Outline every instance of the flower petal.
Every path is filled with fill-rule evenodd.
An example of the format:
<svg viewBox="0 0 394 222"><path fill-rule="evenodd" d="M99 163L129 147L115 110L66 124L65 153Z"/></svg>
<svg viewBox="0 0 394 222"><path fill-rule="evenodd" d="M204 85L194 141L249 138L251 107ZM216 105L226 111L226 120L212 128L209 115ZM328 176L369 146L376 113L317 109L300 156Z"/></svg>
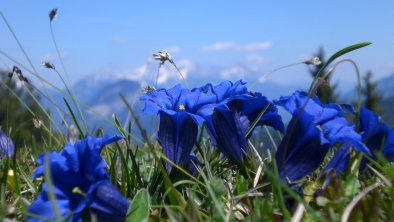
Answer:
<svg viewBox="0 0 394 222"><path fill-rule="evenodd" d="M27 221L30 222L35 222L44 221L40 218L46 219L50 221L55 221L55 217L54 210L53 210L51 202L49 200L48 193L46 192L41 192L37 197L35 201L29 206L27 211L31 214L39 216L37 218L35 217L29 217ZM57 209L62 218L65 218L71 214L73 213L70 209L70 203L66 195L59 189L55 187L52 188L54 188L54 192L56 196ZM47 190L46 184L44 182L43 186L43 190Z"/></svg>
<svg viewBox="0 0 394 222"><path fill-rule="evenodd" d="M292 96L282 97L279 100L275 101L275 104L282 106L288 111L293 114L294 113L301 109L305 112L314 117L314 123L319 125L324 123L327 121L332 119L336 117L342 117L344 114L343 110L341 109L339 105L330 103L331 104L323 104L319 101L318 97L309 98L306 92L296 91Z"/></svg>
<svg viewBox="0 0 394 222"><path fill-rule="evenodd" d="M240 120L239 114L231 111L228 107L223 105L224 106L216 107L212 117L212 126L206 125L209 127L213 127L209 130L216 133L215 139L218 147L228 158L236 163L240 164L242 161L242 152L248 153L248 149L245 136L245 131L242 127Z"/></svg>
<svg viewBox="0 0 394 222"><path fill-rule="evenodd" d="M393 162L394 162L394 129L391 129L387 136L385 145L384 146L383 153L388 160L388 161Z"/></svg>
<svg viewBox="0 0 394 222"><path fill-rule="evenodd" d="M97 217L98 221L125 221L126 215L130 204L126 198L122 196L122 194L109 182L105 182L100 184L90 193L91 197L92 204L90 206L93 212Z"/></svg>
<svg viewBox="0 0 394 222"><path fill-rule="evenodd" d="M12 140L6 136L6 135L0 128L0 158L8 157L12 157L12 156L14 153L14 144Z"/></svg>
<svg viewBox="0 0 394 222"><path fill-rule="evenodd" d="M284 125L281 117L278 113L276 106L269 101L267 97L263 96L259 93L255 93L250 95L254 97L248 99L238 100L240 99L233 100L229 106L232 110L236 110L240 112L241 117L246 116L244 117L248 118L243 120L246 128L245 131L249 128L250 124L253 123L263 110L266 109L264 113L261 117L257 124L258 125L265 125L270 126L279 131L283 133L284 131Z"/></svg>
<svg viewBox="0 0 394 222"><path fill-rule="evenodd" d="M182 166L186 164L193 147L197 139L198 129L197 125L189 114L184 111L175 113L177 114L169 116L171 115L162 114L160 117L160 125L158 135L159 141L163 148L164 154L174 163ZM171 168L171 164L167 162L167 169L170 170Z"/></svg>
<svg viewBox="0 0 394 222"><path fill-rule="evenodd" d="M351 155L350 148L351 146L348 144L342 144L338 149L330 161L322 171L321 174L323 174L327 173L326 178L324 182L323 188L327 186L329 183L332 177L329 173L333 170L334 170L336 174L344 172L349 163L350 159L350 153Z"/></svg>
<svg viewBox="0 0 394 222"><path fill-rule="evenodd" d="M349 124L345 118L336 118L321 125L325 138L333 145L336 143L340 142L342 143L346 143L354 147L358 150L367 154L367 155L371 155L371 153L369 149L362 143L362 139L361 135L360 135L354 131L354 127L349 125Z"/></svg>
<svg viewBox="0 0 394 222"><path fill-rule="evenodd" d="M304 112L298 111L301 113L294 113L291 121L288 126L287 131L278 149L275 157L281 179L285 182L299 180L305 177L317 168L323 160L331 145L326 141L321 140L321 132L313 125L314 117Z"/></svg>

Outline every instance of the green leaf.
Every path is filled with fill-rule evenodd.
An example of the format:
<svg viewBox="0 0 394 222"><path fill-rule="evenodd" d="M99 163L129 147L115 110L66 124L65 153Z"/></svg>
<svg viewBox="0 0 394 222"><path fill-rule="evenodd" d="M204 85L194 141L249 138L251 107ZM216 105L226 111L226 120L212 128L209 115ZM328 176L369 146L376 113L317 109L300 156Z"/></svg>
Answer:
<svg viewBox="0 0 394 222"><path fill-rule="evenodd" d="M352 51L356 50L363 47L367 46L371 44L371 42L363 42L361 43L355 44L342 49L333 54L321 68L318 72L317 76L319 77L321 72L333 61L337 58Z"/></svg>
<svg viewBox="0 0 394 222"><path fill-rule="evenodd" d="M54 191L53 181L52 180L49 156L48 154L45 154L44 165L45 170L44 177L46 184L47 187L49 200L52 208L52 210L55 216L55 221L59 222L63 221L62 220L58 207L56 197L56 195Z"/></svg>
<svg viewBox="0 0 394 222"><path fill-rule="evenodd" d="M149 213L149 195L147 190L146 189L142 189L137 192L137 193L132 201L130 206L128 210L128 215L126 219L127 222L144 222L148 221Z"/></svg>
<svg viewBox="0 0 394 222"><path fill-rule="evenodd" d="M362 48L371 44L373 43L369 42L363 42L361 43L355 44L342 49L333 54L327 61L319 70L314 79L313 82L310 87L309 92L310 94L315 84L315 83L320 76L321 78L321 76L323 72L327 67L329 65L337 58L352 51Z"/></svg>
<svg viewBox="0 0 394 222"><path fill-rule="evenodd" d="M80 137L83 138L85 137L83 132L80 126L72 109L71 108L71 107L68 102L64 97L63 99L71 115L74 122L75 123L78 130L80 134Z"/></svg>
<svg viewBox="0 0 394 222"><path fill-rule="evenodd" d="M351 197L357 194L360 190L360 183L357 177L357 176L350 174L346 179L345 195L348 197Z"/></svg>
<svg viewBox="0 0 394 222"><path fill-rule="evenodd" d="M247 138L256 126L258 122L267 110L271 104L272 103L268 103L264 108L259 114L258 116L249 127L246 132L245 137Z"/></svg>
<svg viewBox="0 0 394 222"><path fill-rule="evenodd" d="M220 197L226 194L226 190L225 183L221 178L217 177L214 177L210 180L211 186L216 196Z"/></svg>
<svg viewBox="0 0 394 222"><path fill-rule="evenodd" d="M246 193L247 191L247 181L245 181L245 178L240 175L236 175L236 195L241 195Z"/></svg>

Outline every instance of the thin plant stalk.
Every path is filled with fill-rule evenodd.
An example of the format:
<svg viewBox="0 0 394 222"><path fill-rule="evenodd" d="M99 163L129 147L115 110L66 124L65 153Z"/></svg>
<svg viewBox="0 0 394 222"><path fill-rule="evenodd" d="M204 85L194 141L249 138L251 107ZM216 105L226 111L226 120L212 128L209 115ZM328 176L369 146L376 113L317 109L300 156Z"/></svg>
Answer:
<svg viewBox="0 0 394 222"><path fill-rule="evenodd" d="M354 68L356 73L357 81L357 96L358 94L356 109L356 119L355 121L356 125L356 129L357 129L359 124L359 120L361 104L362 89L361 88L361 79L360 72L358 66L353 60L349 59L343 59L332 65L334 66L330 68L327 73L324 74L322 78L325 79L331 74L334 72L338 65L343 64L341 63L349 62Z"/></svg>
<svg viewBox="0 0 394 222"><path fill-rule="evenodd" d="M9 31L12 35L16 42L18 46L27 60L33 70L33 72L31 70L30 73L35 73L38 77L39 76L41 77L39 79L41 84L45 91L46 89L43 79L38 73L36 69L26 51L21 43L18 38L8 21L2 12L1 10L0 13L0 14L7 27ZM8 56L0 50L0 53L4 55L8 58L10 59L10 57ZM17 60L11 59L11 61L14 60L14 62ZM27 70L26 67L25 69Z"/></svg>
<svg viewBox="0 0 394 222"><path fill-rule="evenodd" d="M71 85L68 73L64 64L64 62L59 49L53 30L52 25L52 21L50 21L50 30L52 39L56 49L57 54L61 64L67 80L68 82L68 84L67 85L60 73L55 69L54 69L62 81L72 100L77 109L79 115L85 127L85 130L88 131L87 123L78 103L77 102L74 96L74 92L73 94L71 90L70 91Z"/></svg>
<svg viewBox="0 0 394 222"><path fill-rule="evenodd" d="M185 84L185 87L188 87L188 84L185 78L178 67L174 62L170 63L173 65L181 77Z"/></svg>
<svg viewBox="0 0 394 222"><path fill-rule="evenodd" d="M157 75L156 76L154 88L157 89L158 80L160 72L161 66L162 68L162 63L159 63L159 65L157 71Z"/></svg>
<svg viewBox="0 0 394 222"><path fill-rule="evenodd" d="M10 56L6 53L4 51L0 50L0 54L1 54L16 64L20 67L26 70L37 78L41 80L46 84L50 86L54 89L59 92L65 97L71 98L70 97L70 96L58 87L46 80L37 73L30 69L25 66ZM85 108L105 121L109 124L116 127L116 125L110 120L98 112L93 109L89 106L85 104L81 101L74 97L78 104L80 104ZM131 135L132 137L138 141L142 142L141 140L133 135Z"/></svg>
<svg viewBox="0 0 394 222"><path fill-rule="evenodd" d="M304 62L296 62L298 63L294 63L283 66L280 67L272 70L262 75L259 79L264 80L265 80L272 74L278 71L291 67L296 66L302 64L304 64Z"/></svg>

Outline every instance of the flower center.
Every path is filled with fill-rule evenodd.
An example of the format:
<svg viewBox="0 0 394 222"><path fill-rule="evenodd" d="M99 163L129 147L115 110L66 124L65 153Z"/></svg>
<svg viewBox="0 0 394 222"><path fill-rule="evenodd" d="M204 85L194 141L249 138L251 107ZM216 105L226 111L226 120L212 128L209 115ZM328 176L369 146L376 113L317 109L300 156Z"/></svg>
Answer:
<svg viewBox="0 0 394 222"><path fill-rule="evenodd" d="M185 105L184 104L180 104L178 107L179 110L185 110Z"/></svg>
<svg viewBox="0 0 394 222"><path fill-rule="evenodd" d="M86 193L85 193L78 187L74 187L72 191L72 193L81 195L85 197L87 196Z"/></svg>

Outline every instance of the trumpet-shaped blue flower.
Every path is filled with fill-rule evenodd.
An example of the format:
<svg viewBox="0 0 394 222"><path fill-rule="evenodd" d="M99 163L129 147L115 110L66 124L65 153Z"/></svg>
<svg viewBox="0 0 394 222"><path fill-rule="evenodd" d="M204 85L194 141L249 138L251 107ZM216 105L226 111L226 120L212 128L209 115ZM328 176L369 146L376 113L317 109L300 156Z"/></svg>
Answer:
<svg viewBox="0 0 394 222"><path fill-rule="evenodd" d="M14 151L14 145L12 140L6 136L6 135L0 128L0 158L10 157L13 155Z"/></svg>
<svg viewBox="0 0 394 222"><path fill-rule="evenodd" d="M71 221L82 221L82 213L87 209L101 221L106 221L106 218L110 217L115 221L124 221L129 204L126 198L122 196L118 190L112 185L108 174L106 171L106 164L100 155L102 148L106 145L121 139L123 137L113 137L95 138L88 136L85 139L77 141L74 146L70 143L65 146L63 150L59 152L51 152L40 156L37 161L40 166L36 170L33 175L33 179L44 175L45 171L45 157L47 156L53 184L52 189L56 197L57 210L63 219L71 217ZM55 219L54 210L49 198L48 189L48 184L44 183L42 187L42 191L28 209L29 214L30 213L52 221ZM41 219L30 217L28 221L41 221Z"/></svg>
<svg viewBox="0 0 394 222"><path fill-rule="evenodd" d="M275 157L277 162L281 180L289 182L301 179L316 169L321 163L330 148L336 143L342 143L350 145L363 152L369 154L370 152L366 146L362 143L362 139L360 135L354 131L353 126L348 123L344 117L344 112L337 104L322 104L317 97L312 98L308 98L307 94L302 92L296 91L292 96L286 97L282 97L275 103L282 106L291 113L293 117L288 126L287 131L279 147Z"/></svg>
<svg viewBox="0 0 394 222"><path fill-rule="evenodd" d="M376 154L381 153L389 162L394 162L394 129L390 129L387 125L381 122L379 116L370 110L362 106L360 109L359 130L363 140L371 152L370 155L371 158L376 159ZM336 173L344 172L349 162L350 158L350 146L341 146L336 152L331 160L322 172L325 173L331 170L335 170ZM360 165L360 171L363 171L369 161L365 158L363 158ZM330 177L328 175L326 178L325 185L327 185L329 181Z"/></svg>
<svg viewBox="0 0 394 222"><path fill-rule="evenodd" d="M248 150L246 133L251 124L256 120L261 112L266 109L264 113L258 121L256 125L267 125L273 127L273 128L282 132L284 131L284 126L281 118L278 114L277 108L265 97L258 93L249 93L247 98L246 96L239 98L235 98L227 104L223 104L215 108L213 114L210 116L205 116L208 129L211 135L214 139L216 145L229 159L238 164L242 163L242 153L248 154ZM251 134L247 135L250 137Z"/></svg>

